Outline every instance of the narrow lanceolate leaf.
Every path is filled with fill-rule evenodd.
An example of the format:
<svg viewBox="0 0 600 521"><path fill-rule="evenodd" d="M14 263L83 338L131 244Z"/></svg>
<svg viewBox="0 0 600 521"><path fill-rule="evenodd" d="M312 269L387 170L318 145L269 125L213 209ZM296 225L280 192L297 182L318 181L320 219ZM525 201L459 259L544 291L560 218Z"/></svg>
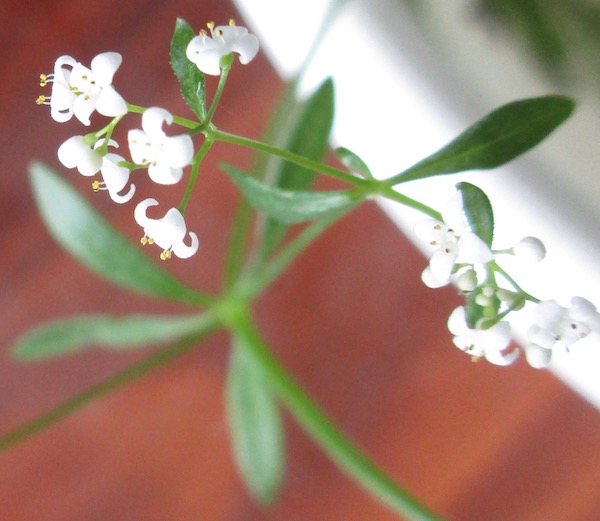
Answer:
<svg viewBox="0 0 600 521"><path fill-rule="evenodd" d="M476 186L466 182L462 182L455 185L462 195L464 212L471 230L491 248L494 234L494 220L492 206L487 196L481 189Z"/></svg>
<svg viewBox="0 0 600 521"><path fill-rule="evenodd" d="M171 43L170 51L171 65L173 70L179 81L182 95L185 101L201 121L206 115L205 82L204 75L195 64L190 61L186 56L186 49L191 39L195 37L195 33L189 24L184 19L177 18L175 28Z"/></svg>
<svg viewBox="0 0 600 521"><path fill-rule="evenodd" d="M132 315L120 317L105 315L87 315L55 320L41 325L19 338L13 348L13 352L16 357L23 360L38 360L68 354L88 347L95 346L113 349L124 349L142 347L153 344L177 340L186 336L206 330L213 322L208 314L189 316Z"/></svg>
<svg viewBox="0 0 600 521"><path fill-rule="evenodd" d="M373 176L369 168L363 160L356 154L348 149L343 147L340 147L335 150L335 152L338 158L348 169L357 173L361 175L367 179L373 179Z"/></svg>
<svg viewBox="0 0 600 521"><path fill-rule="evenodd" d="M260 369L250 357L244 348L238 344L243 340L235 339L231 355L227 391L228 413L235 458L241 475L251 496L261 504L270 504L277 498L284 472L284 445L282 424L279 407Z"/></svg>
<svg viewBox="0 0 600 521"><path fill-rule="evenodd" d="M222 165L222 167L229 175L253 207L279 222L289 224L312 220L338 210L351 206L355 200L349 190L341 191L317 192L285 190L263 182L230 165Z"/></svg>
<svg viewBox="0 0 600 521"><path fill-rule="evenodd" d="M508 162L538 144L570 116L575 106L574 101L564 96L553 95L516 101L500 107L466 130L454 140L437 152L419 162L402 173L390 179L390 183L394 184L434 176L476 169L491 169Z"/></svg>
<svg viewBox="0 0 600 521"><path fill-rule="evenodd" d="M34 196L42 218L54 238L70 253L85 265L105 278L122 287L142 293L198 304L207 301L204 296L188 288L154 263L142 252L140 245L132 244L106 221L79 193L57 174L48 167L40 163L33 163L30 168L30 175Z"/></svg>

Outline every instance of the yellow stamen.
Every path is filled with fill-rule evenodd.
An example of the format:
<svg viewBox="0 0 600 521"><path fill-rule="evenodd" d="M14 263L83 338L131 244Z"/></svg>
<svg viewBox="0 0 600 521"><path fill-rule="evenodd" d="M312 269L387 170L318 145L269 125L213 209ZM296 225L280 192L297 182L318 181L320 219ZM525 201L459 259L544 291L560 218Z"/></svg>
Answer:
<svg viewBox="0 0 600 521"><path fill-rule="evenodd" d="M40 74L40 85L41 87L45 87L47 84L47 75L45 74Z"/></svg>
<svg viewBox="0 0 600 521"><path fill-rule="evenodd" d="M207 32L203 29L201 30L200 30L199 34L202 36L207 36Z"/></svg>
<svg viewBox="0 0 600 521"><path fill-rule="evenodd" d="M230 19L229 22L229 26L233 26L232 27L236 25L236 23L234 19Z"/></svg>
<svg viewBox="0 0 600 521"><path fill-rule="evenodd" d="M100 189L100 182L96 180L92 183L92 188L94 192L98 192Z"/></svg>
<svg viewBox="0 0 600 521"><path fill-rule="evenodd" d="M151 238L144 235L140 240L141 244L145 246L146 244L150 244L150 245L154 243L154 240Z"/></svg>
<svg viewBox="0 0 600 521"><path fill-rule="evenodd" d="M221 37L223 35L223 31L221 30L217 30L215 34L219 37Z"/></svg>
<svg viewBox="0 0 600 521"><path fill-rule="evenodd" d="M171 258L171 249L170 249L163 251L160 255L160 259L164 261Z"/></svg>
<svg viewBox="0 0 600 521"><path fill-rule="evenodd" d="M40 95L36 100L36 104L40 105L45 103L46 101L46 97L44 95Z"/></svg>
<svg viewBox="0 0 600 521"><path fill-rule="evenodd" d="M211 21L206 24L209 30L210 28L211 32L214 28L215 26L215 23L212 21Z"/></svg>

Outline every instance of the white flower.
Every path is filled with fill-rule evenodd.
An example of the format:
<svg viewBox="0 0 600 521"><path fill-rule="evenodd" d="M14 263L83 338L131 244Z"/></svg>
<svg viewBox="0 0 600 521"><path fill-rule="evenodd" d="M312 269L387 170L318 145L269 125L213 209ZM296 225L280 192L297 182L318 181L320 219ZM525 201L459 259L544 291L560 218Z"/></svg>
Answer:
<svg viewBox="0 0 600 521"><path fill-rule="evenodd" d="M69 121L74 114L84 125L90 125L90 116L95 110L104 116L115 117L127 113L127 108L124 99L111 87L112 79L122 60L121 55L114 52L108 52L97 55L91 62L91 68L87 68L70 56L60 56L55 63L54 73L50 75L41 75L41 87L53 83L51 97L40 96L37 100L38 104L50 104L51 110L51 115L55 121L62 122Z"/></svg>
<svg viewBox="0 0 600 521"><path fill-rule="evenodd" d="M163 123L172 124L173 116L163 108L153 107L146 110L142 116L142 130L136 129L129 131L128 136L129 147L134 162L138 164L147 165L150 178L156 183L167 185L177 183L183 175L183 167L191 163L194 151L192 139L189 135L167 136L162 129Z"/></svg>
<svg viewBox="0 0 600 521"><path fill-rule="evenodd" d="M493 259L492 251L476 234L469 230L463 210L462 194L458 191L448 202L447 206L442 213L443 222L433 219L427 219L416 224L414 230L417 237L427 242L435 248L430 260L429 266L425 269L422 275L423 282L429 287L434 288L444 286L449 283L456 263L462 263L471 265L487 263Z"/></svg>
<svg viewBox="0 0 600 521"><path fill-rule="evenodd" d="M121 204L129 201L133 196L135 192L135 185L132 184L126 194L120 194L127 184L130 176L130 171L127 167L119 166L119 163L125 159L114 153L108 153L102 157L101 173L103 178L102 182L96 181L92 184L94 191L107 190L112 200Z"/></svg>
<svg viewBox="0 0 600 521"><path fill-rule="evenodd" d="M255 57L259 49L259 42L257 37L248 33L246 28L236 26L231 19L229 25L215 27L212 22L207 25L211 33L210 37L203 31L191 40L186 50L186 55L203 73L211 75L221 75L221 58L234 52L239 54L239 59L242 64L247 64Z"/></svg>
<svg viewBox="0 0 600 521"><path fill-rule="evenodd" d="M169 209L165 216L159 219L152 219L147 217L146 213L148 208L159 204L155 199L149 198L139 203L136 207L134 215L136 221L144 230L144 236L141 240L142 244L150 244L155 243L160 247L164 249L159 258L165 260L171 257L171 251L180 258L187 258L191 256L198 250L199 242L196 234L192 232L188 232L192 242L189 246L184 243L184 239L186 235L186 227L184 219L182 215L177 209L173 208Z"/></svg>
<svg viewBox="0 0 600 521"><path fill-rule="evenodd" d="M534 311L534 323L529 329L527 334L529 342L525 348L528 361L533 367L545 367L549 362L554 348L563 347L568 351L573 344L594 332L599 330L600 322L600 315L592 303L581 297L573 297L568 308L561 307L555 300L549 300L538 303Z"/></svg>
<svg viewBox="0 0 600 521"><path fill-rule="evenodd" d="M516 257L532 264L536 264L543 260L546 254L546 250L544 245L537 237L525 237L518 242L512 249L512 252Z"/></svg>
<svg viewBox="0 0 600 521"><path fill-rule="evenodd" d="M96 151L92 145L88 144L84 136L78 135L66 140L59 148L57 153L59 161L67 168L77 168L82 175L89 176L95 175L100 169L102 164L102 156Z"/></svg>
<svg viewBox="0 0 600 521"><path fill-rule="evenodd" d="M507 354L502 352L509 344L511 340L511 331L509 323L505 321L501 321L486 329L471 328L467 321L465 308L461 306L455 309L451 314L448 320L448 329L454 335L453 340L454 344L460 349L476 359L484 357L490 362L497 365L508 365L515 361L518 356L517 348Z"/></svg>

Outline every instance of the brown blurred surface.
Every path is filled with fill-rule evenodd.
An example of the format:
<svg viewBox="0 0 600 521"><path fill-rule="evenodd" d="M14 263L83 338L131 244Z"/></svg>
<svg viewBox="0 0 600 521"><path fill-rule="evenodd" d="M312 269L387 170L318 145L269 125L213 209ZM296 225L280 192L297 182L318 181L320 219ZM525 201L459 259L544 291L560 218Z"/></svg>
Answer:
<svg viewBox="0 0 600 521"><path fill-rule="evenodd" d="M347 434L397 480L436 511L454 521L597 521L600 517L600 415L548 373L530 369L522 360L508 369L473 363L452 346L444 321L458 301L452 290L427 290L418 279L425 261L372 203L354 212L321 238L263 298L256 311L262 333L282 361ZM346 479L288 418L288 471L280 502L268 511L253 506L242 488L231 459L224 416L223 389L227 360L227 337L220 333L199 349L87 407L56 426L0 455L0 520L78 521L173 520L389 520L398 518ZM81 312L178 311L178 306L125 293L92 275L56 246L37 217L27 179L26 164L35 157L57 167L56 148L69 136L83 131L76 121L60 125L51 120L48 108L35 106L38 74L50 71L57 56L69 54L86 64L99 52L115 49L125 57L114 83L128 101L142 105L159 105L182 115L187 114L168 64L169 41L176 16L184 17L198 29L208 20L224 21L237 16L227 1L69 1L52 2L5 2L0 27L2 86L0 132L3 172L0 178L1 218L0 307L2 311L0 381L0 432L5 432L130 364L149 352L112 353L95 350L45 363L20 364L12 360L8 349L20 332L46 319ZM206 161L186 221L200 236L201 250L192 260L170 262L173 273L201 287L216 291L236 194L231 184L216 167L221 160L247 167L250 155L218 145ZM221 128L258 138L270 104L282 86L261 54L250 66L234 68L216 120ZM89 179L60 169L123 232L136 241L140 231L132 218L133 205L118 206L89 189ZM156 194L150 183L139 183L136 200Z"/></svg>

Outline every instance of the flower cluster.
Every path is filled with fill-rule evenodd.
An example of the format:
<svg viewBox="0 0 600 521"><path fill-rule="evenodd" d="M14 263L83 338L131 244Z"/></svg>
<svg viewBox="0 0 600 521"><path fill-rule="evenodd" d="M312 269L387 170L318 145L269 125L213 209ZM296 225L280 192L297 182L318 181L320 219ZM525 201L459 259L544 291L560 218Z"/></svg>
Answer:
<svg viewBox="0 0 600 521"><path fill-rule="evenodd" d="M441 214L442 220L428 219L415 224L415 235L433 248L429 264L422 274L423 283L432 288L438 288L453 282L466 297L466 305L457 307L448 318L448 328L453 336L453 342L459 349L477 359L484 358L497 365L509 365L517 359L520 350L511 348L511 326L505 318L512 312L519 312L527 304L532 307L533 323L527 331L527 342L523 348L527 360L532 367L545 367L550 363L553 352L558 349L569 349L573 344L595 332L600 332L600 315L593 304L581 297L572 297L569 307L563 307L553 300L541 301L525 292L497 263L496 256L503 254L513 255L524 262L537 263L545 257L545 248L542 242L534 237L525 237L510 249L493 251L472 229L464 207L463 194L458 190Z"/></svg>
<svg viewBox="0 0 600 521"><path fill-rule="evenodd" d="M37 100L38 105L49 105L52 118L59 123L69 121L73 116L86 126L91 126L90 118L94 112L114 119L99 131L70 137L58 149L58 159L66 168L76 168L83 176L101 176L91 184L94 191L106 191L114 202L122 204L132 200L136 190L129 178L134 171L144 169L153 182L162 185L178 184L184 174L184 168L191 164L194 156L194 145L190 134L167 135L163 127L173 124L174 118L171 113L161 107L153 107L143 110L140 128L129 130L127 137L131 162L108 148L118 149L119 144L111 138L116 126L128 112L141 112L140 108L129 105L112 85L113 78L122 61L121 55L115 52L104 52L92 59L89 69L70 56L61 56L56 60L53 73L40 75L40 87L51 85L51 96L40 95ZM230 20L229 25L215 27L214 23L209 23L210 37L204 30L187 45L186 56L205 74L220 75L223 57L238 52L242 65L250 62L258 52L258 39ZM152 219L146 213L149 207L160 204L153 197L137 203L134 213L135 220L143 229L142 244L156 244L162 248L161 259L168 259L173 254L181 258L188 258L198 250L199 242L196 234L187 230L182 212L184 208L170 208L162 218ZM191 243L185 243L188 234Z"/></svg>

